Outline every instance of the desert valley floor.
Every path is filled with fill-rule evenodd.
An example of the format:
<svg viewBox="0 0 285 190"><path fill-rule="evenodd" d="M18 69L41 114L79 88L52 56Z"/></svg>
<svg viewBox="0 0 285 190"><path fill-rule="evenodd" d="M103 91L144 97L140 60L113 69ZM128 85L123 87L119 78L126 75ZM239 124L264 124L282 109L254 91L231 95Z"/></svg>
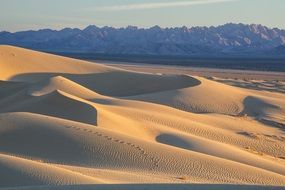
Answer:
<svg viewBox="0 0 285 190"><path fill-rule="evenodd" d="M126 69L67 58L9 46L0 46L0 189L155 189L285 189L285 78L272 80L250 79L225 79L213 77L205 77L175 73L132 71Z"/></svg>

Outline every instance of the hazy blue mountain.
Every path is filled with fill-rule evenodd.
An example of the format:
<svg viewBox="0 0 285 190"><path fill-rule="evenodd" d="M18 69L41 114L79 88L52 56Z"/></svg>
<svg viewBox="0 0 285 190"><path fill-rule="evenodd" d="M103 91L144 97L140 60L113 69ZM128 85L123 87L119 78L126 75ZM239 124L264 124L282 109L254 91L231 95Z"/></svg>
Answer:
<svg viewBox="0 0 285 190"><path fill-rule="evenodd" d="M116 54L141 55L181 55L185 56L202 55L222 55L269 56L285 56L285 31L277 28L272 29L265 26L253 24L252 25L238 24L230 24L232 23L216 27L195 27L189 28L185 27L167 28L163 28L156 26L146 29L139 28L131 26L125 28L99 27L92 25L82 30L67 28L58 31L47 29L35 31L26 31L13 33L7 32L0 32L0 44L6 44L19 46L39 50L59 52L80 52L93 53Z"/></svg>

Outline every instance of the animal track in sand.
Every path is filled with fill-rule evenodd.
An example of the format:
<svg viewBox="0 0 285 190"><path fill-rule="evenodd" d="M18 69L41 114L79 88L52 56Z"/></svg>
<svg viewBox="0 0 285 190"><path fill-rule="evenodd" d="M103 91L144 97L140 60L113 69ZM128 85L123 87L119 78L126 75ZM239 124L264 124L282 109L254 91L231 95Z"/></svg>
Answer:
<svg viewBox="0 0 285 190"><path fill-rule="evenodd" d="M238 134L243 135L247 137L252 138L258 140L264 140L272 142L280 141L283 142L285 141L285 137L283 136L274 135L266 134L257 133L244 131L242 132L238 132Z"/></svg>
<svg viewBox="0 0 285 190"><path fill-rule="evenodd" d="M126 142L126 141L114 138L107 135L105 135L99 132L91 130L92 129L82 129L78 127L76 127L64 125L65 128L68 129L73 129L77 131L80 131L96 135L97 136L106 139L106 140L121 144L126 145L135 149L139 152L141 156L152 161L153 163L150 168L151 171L155 171L156 168L159 167L159 159L149 154L145 149L138 145L134 144L130 142Z"/></svg>

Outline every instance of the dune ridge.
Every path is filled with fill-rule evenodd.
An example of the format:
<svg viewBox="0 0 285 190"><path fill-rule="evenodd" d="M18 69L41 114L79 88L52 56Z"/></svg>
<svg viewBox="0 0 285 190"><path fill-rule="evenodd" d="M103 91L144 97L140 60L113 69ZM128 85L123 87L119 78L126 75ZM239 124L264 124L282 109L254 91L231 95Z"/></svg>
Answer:
<svg viewBox="0 0 285 190"><path fill-rule="evenodd" d="M281 189L285 184L285 137L284 133L285 109L285 95L281 93L267 92L236 87L199 77L186 75L155 74L130 71L87 62L9 46L0 46L0 87L0 171L0 189L20 188L42 189L111 188L142 189L169 188L166 183L176 185L181 188L214 189L241 189L245 187L249 189ZM179 186L178 183L188 183L190 187ZM122 184L117 186L111 184Z"/></svg>

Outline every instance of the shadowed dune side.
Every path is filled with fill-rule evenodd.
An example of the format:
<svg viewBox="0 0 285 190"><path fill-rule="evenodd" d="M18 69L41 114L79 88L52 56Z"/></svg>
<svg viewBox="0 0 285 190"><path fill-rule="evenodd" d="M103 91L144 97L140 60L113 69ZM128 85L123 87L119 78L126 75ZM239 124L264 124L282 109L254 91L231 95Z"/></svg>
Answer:
<svg viewBox="0 0 285 190"><path fill-rule="evenodd" d="M103 104L96 101L96 107L98 111L98 124L100 127L107 128L115 132L131 136L137 138L151 141L155 141L156 136L162 133L166 133L170 130L202 137L211 140L232 145L241 149L249 146L257 151L265 153L273 156L282 156L285 152L281 134L279 129L262 124L249 117L231 116L216 114L195 114L178 110L170 107L156 104L138 101L112 98L113 99L103 99L106 101ZM240 134L243 132L256 134L260 134L261 138L253 138ZM274 135L279 138L274 139ZM119 123L125 123L123 125Z"/></svg>
<svg viewBox="0 0 285 190"><path fill-rule="evenodd" d="M102 106L100 106L99 113L99 123L101 127L106 127L110 128L114 131L131 135L137 138L145 137L148 140L154 141L157 135L169 132L169 130L175 134L175 131L193 135L218 142L232 145L241 149L245 149L246 147L250 147L255 150L273 156L281 156L285 154L284 144L282 139L285 139L278 128L268 126L256 121L251 118L237 117L213 114L195 114L181 111L165 106L137 101L130 101L118 103L115 100L116 106L108 106L105 108L108 112L102 114ZM130 129L126 126L117 127L120 120L125 122L123 123L129 123L132 130L135 126L142 130L138 133L132 133ZM242 135L242 132L253 134L252 136Z"/></svg>
<svg viewBox="0 0 285 190"><path fill-rule="evenodd" d="M98 74L92 75L74 75L70 77L73 80L80 84L82 84L88 88L93 90L101 94L109 96L117 96L117 97L151 93L155 92L166 91L179 88L183 88L196 86L201 84L200 81L192 77L184 75L157 75L140 73L126 72L111 72L109 73Z"/></svg>
<svg viewBox="0 0 285 190"><path fill-rule="evenodd" d="M0 151L8 154L17 155L21 155L24 157L42 160L46 162L61 163L73 165L90 167L117 168L115 167L123 168L138 169L143 168L147 169L153 165L151 160L146 158L143 154L139 144L143 144L143 140L134 139L127 136L115 133L109 130L81 123L36 114L26 113L10 113L1 115L0 116L1 123L0 124L0 141L3 146L0 147ZM26 138L28 135L30 138Z"/></svg>
<svg viewBox="0 0 285 190"><path fill-rule="evenodd" d="M241 149L231 145L210 140L193 135L189 135L176 133L172 133L162 133L156 137L157 142L158 142L172 146L182 148L188 150L199 152L208 155L210 155L234 161L252 166L259 168L264 168L262 169L273 171L282 175L285 175L285 168L282 164L272 160L269 160L253 154Z"/></svg>
<svg viewBox="0 0 285 190"><path fill-rule="evenodd" d="M151 93L171 90L189 87L197 86L201 84L200 81L192 77L185 75L159 75L142 73L138 73L126 71L112 71L108 72L101 73L83 74L77 74L55 73L30 73L20 74L15 76L10 80L15 81L19 81L32 82L36 81L49 80L49 78L54 78L58 76L61 76L78 84L98 93L102 95L120 97L124 96L128 96Z"/></svg>
<svg viewBox="0 0 285 190"><path fill-rule="evenodd" d="M34 97L29 95L24 91L20 93L1 102L0 103L1 109L0 107L0 112L4 113L5 112L29 112L41 114L51 116L77 121L94 125L97 125L97 111L95 107L91 105L86 101L68 94L59 90L56 90L48 94L42 96Z"/></svg>
<svg viewBox="0 0 285 190"><path fill-rule="evenodd" d="M123 135L104 129L80 123L32 114L20 113L1 114L1 121L0 142L3 146L0 147L0 151L4 153L9 154L42 160L46 162L83 166L92 168L96 167L101 168L141 171L151 174L157 174L174 177L183 176L189 176L189 182L219 182L236 183L238 182L260 184L285 184L284 176L273 172L216 157L185 150ZM246 171L248 176L243 176Z"/></svg>
<svg viewBox="0 0 285 190"><path fill-rule="evenodd" d="M29 84L22 82L16 82L4 81L0 81L0 101L5 98L10 96L28 87L29 85Z"/></svg>
<svg viewBox="0 0 285 190"><path fill-rule="evenodd" d="M86 100L95 99L102 96L76 83L61 76L57 76L47 79L48 80L43 80L33 84L28 87L28 94L32 95L33 96L42 96L53 92L54 91L58 90L69 94Z"/></svg>
<svg viewBox="0 0 285 190"><path fill-rule="evenodd" d="M199 80L201 84L200 85L182 89L176 89L172 91L162 92L155 93L135 96L125 97L127 99L137 100L150 102L169 106L185 111L196 113L217 113L229 115L236 115L243 110L243 106L242 101L246 95L242 90L205 79L196 76L196 80Z"/></svg>
<svg viewBox="0 0 285 190"><path fill-rule="evenodd" d="M262 117L266 116L266 114L272 110L280 109L280 106L274 105L267 102L259 98L251 96L249 96L244 99L244 104L245 106L243 112L242 110L242 114L246 114L253 117Z"/></svg>
<svg viewBox="0 0 285 190"><path fill-rule="evenodd" d="M44 73L67 73L72 74L70 73L77 74L96 73L107 72L112 71L117 69L110 67L88 62L64 57L30 50L17 47L10 46L0 45L0 63L1 71L0 80L9 80L18 75L28 73L42 73L45 77Z"/></svg>
<svg viewBox="0 0 285 190"><path fill-rule="evenodd" d="M33 83L38 81L47 80L53 77L62 76L75 82L87 88L103 95L114 96L128 96L149 93L169 90L199 85L200 81L189 76L183 75L158 75L143 73L138 73L98 64L43 53L10 46L0 46L0 66L4 72L1 73L0 80L20 81Z"/></svg>
<svg viewBox="0 0 285 190"><path fill-rule="evenodd" d="M20 189L163 189L271 189L281 189L285 184L285 151L284 146L285 138L281 123L285 120L285 95L280 93L270 93L230 86L203 78L184 75L174 75L139 73L38 52L7 46L0 46L0 66L3 70L0 75L0 105L0 187L16 187ZM176 183L189 183L184 186ZM266 123L265 119L275 124Z"/></svg>
<svg viewBox="0 0 285 190"><path fill-rule="evenodd" d="M244 109L242 113L243 114L245 114L254 118L260 122L265 124L268 125L279 128L284 131L285 131L285 103L284 98L285 100L285 95L283 94L282 93L283 97L279 98L267 96L248 96L248 97L244 99Z"/></svg>
<svg viewBox="0 0 285 190"><path fill-rule="evenodd" d="M162 92L153 93L134 96L124 97L124 99L137 100L144 102L149 102L169 106L181 110L194 113L215 113L234 116L238 116L247 115L253 117L263 117L271 115L279 116L281 120L285 120L282 116L285 112L285 94L279 94L278 96L274 93L263 94L256 91L252 91L230 86L198 77L194 77L202 83L200 85Z"/></svg>

